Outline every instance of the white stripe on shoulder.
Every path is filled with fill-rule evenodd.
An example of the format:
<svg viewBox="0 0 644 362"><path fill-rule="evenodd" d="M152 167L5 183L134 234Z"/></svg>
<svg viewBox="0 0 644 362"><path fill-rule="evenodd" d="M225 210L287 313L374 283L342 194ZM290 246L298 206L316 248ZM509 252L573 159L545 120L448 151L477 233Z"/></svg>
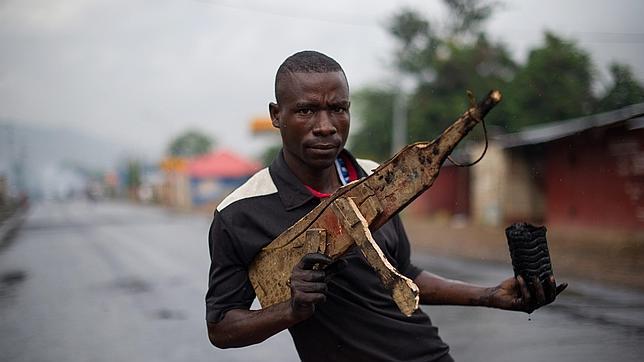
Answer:
<svg viewBox="0 0 644 362"><path fill-rule="evenodd" d="M368 175L372 174L375 169L379 167L379 164L371 160L363 159L356 159L356 160L361 167L366 171L367 175Z"/></svg>
<svg viewBox="0 0 644 362"><path fill-rule="evenodd" d="M267 195L277 193L277 189L270 175L268 168L264 168L258 172L242 185L226 197L217 207L217 211L221 212L224 208L237 201L251 197Z"/></svg>

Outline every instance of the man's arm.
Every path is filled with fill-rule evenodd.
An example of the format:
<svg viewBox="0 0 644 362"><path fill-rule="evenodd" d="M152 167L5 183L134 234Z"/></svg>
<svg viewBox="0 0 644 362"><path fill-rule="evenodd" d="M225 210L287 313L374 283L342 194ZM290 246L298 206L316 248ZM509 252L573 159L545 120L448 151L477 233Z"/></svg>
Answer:
<svg viewBox="0 0 644 362"><path fill-rule="evenodd" d="M484 287L447 279L423 270L414 280L420 290L420 302L424 304L447 305L482 306L507 310L521 311L529 313L538 308L554 301L557 295L567 287L566 282L555 287L555 281L552 275L549 280L551 286L550 290L555 292L547 295L540 283L536 282L534 290L530 292L526 283L520 276L508 278L495 287Z"/></svg>
<svg viewBox="0 0 644 362"><path fill-rule="evenodd" d="M234 309L226 312L223 319L217 323L207 322L208 332L209 339L213 345L219 348L226 348L241 347L259 343L279 332L292 326L300 321L290 308L290 300L270 307L265 309L257 310Z"/></svg>
<svg viewBox="0 0 644 362"><path fill-rule="evenodd" d="M291 300L259 310L234 309L226 312L223 319L216 323L207 322L209 340L215 346L221 348L243 347L261 342L283 330L288 328L308 318L314 313L316 304L326 301L327 281L336 270L343 265L335 262L333 267L327 267L333 260L324 254L306 254L299 263L293 269L290 280L291 294Z"/></svg>

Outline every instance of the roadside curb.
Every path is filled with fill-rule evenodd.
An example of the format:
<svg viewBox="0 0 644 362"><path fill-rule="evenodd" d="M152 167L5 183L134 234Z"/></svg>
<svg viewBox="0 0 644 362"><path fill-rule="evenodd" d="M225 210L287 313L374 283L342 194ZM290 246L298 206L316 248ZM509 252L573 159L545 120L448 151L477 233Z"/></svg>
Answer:
<svg viewBox="0 0 644 362"><path fill-rule="evenodd" d="M22 207L14 212L13 215L0 224L0 247L3 247L6 241L8 241L10 237L20 226L26 217L28 209L28 207Z"/></svg>

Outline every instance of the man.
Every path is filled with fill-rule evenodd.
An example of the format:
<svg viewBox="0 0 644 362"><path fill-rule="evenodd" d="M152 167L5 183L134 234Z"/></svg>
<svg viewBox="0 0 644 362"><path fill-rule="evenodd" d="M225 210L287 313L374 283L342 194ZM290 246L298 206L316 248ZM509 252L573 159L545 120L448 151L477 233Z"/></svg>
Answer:
<svg viewBox="0 0 644 362"><path fill-rule="evenodd" d="M287 58L278 70L275 82L275 102L268 105L273 125L281 131L283 149L268 169L261 170L217 206L209 236L211 259L208 291L206 297L208 334L212 343L219 348L239 347L258 343L285 329L289 329L300 357L304 361L452 361L448 346L442 341L428 316L419 309L409 318L400 312L375 273L355 248L335 262L321 254L307 254L293 270L290 280L291 300L260 310L249 310L255 294L248 277L248 266L261 249L344 184L367 174L376 165L372 162L355 159L344 147L349 132L350 116L349 88L343 69L333 59L314 51L304 51ZM529 312L554 300L555 295L546 295L540 286L531 293L521 278L510 278L495 287L487 288L445 279L420 269L409 263L410 247L400 219L396 216L372 235L392 265L418 285L421 303L481 306Z"/></svg>

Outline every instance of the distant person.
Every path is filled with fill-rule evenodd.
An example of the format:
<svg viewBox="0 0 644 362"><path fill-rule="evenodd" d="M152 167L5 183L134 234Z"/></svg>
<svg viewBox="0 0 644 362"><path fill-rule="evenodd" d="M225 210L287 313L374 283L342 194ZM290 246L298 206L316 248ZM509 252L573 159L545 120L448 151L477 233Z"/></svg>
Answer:
<svg viewBox="0 0 644 362"><path fill-rule="evenodd" d="M348 82L340 65L326 55L312 51L303 51L288 57L278 69L275 80L275 103L268 104L273 126L281 130L282 150L270 166L260 171L226 198L216 209L209 236L211 262L206 300L206 316L209 338L213 345L221 348L240 347L259 343L285 329L289 330L302 361L453 361L448 346L439 336L428 315L418 308L410 318L402 314L372 268L355 248L335 262L323 254L307 254L294 268L290 279L291 300L259 310L249 310L256 295L248 278L248 267L260 250L343 185L367 174L375 166L375 162L355 159L344 147L350 127L350 102ZM540 285L531 295L524 280L512 277L493 287L482 287L442 278L414 266L410 261L410 245L400 219L397 215L374 233L374 238L392 265L418 285L422 304L481 306L528 312L553 301L557 295L546 295ZM315 263L324 266L323 270L312 270ZM557 294L566 286L557 287ZM554 290L554 277L550 281Z"/></svg>

